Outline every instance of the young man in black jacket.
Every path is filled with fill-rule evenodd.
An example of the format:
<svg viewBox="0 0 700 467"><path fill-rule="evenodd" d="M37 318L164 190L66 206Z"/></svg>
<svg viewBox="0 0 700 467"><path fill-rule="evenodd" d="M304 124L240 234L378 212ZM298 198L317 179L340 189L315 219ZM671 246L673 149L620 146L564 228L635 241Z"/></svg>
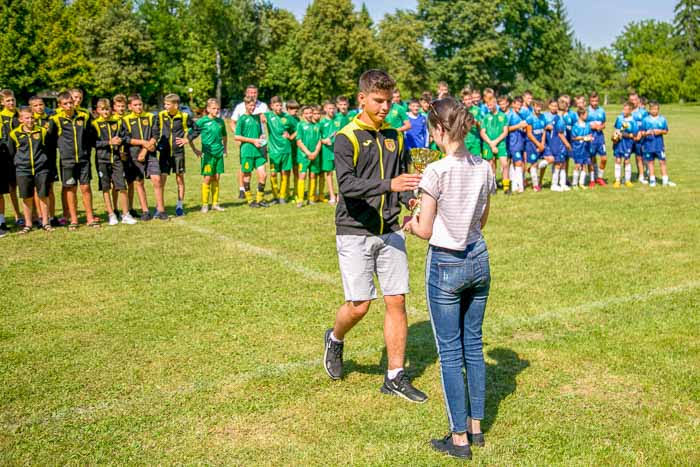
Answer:
<svg viewBox="0 0 700 467"><path fill-rule="evenodd" d="M410 208L416 203L413 193L420 181L420 175L407 173L408 158L402 133L390 127L384 120L392 105L391 98L397 84L387 73L379 70L369 70L360 77L358 100L363 111L337 134L334 153L340 197L336 210L336 242L345 297L345 302L337 312L334 327L325 332L324 369L333 380L342 378L343 338L366 315L372 300L378 298L372 278L376 274L382 290L386 307L384 334L388 358L388 368L381 391L386 394L398 395L412 402L426 402L427 396L412 386L403 368L408 326L405 307L405 294L409 292L408 264L404 236L398 219L401 211L400 202Z"/></svg>

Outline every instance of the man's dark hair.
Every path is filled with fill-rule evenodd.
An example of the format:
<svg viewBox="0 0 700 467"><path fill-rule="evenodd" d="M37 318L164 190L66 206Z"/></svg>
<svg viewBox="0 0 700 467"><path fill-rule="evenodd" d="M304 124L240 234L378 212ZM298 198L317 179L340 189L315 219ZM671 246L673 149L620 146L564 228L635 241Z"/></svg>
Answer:
<svg viewBox="0 0 700 467"><path fill-rule="evenodd" d="M62 92L58 94L57 99L59 102L65 100L73 100L69 91L62 91Z"/></svg>
<svg viewBox="0 0 700 467"><path fill-rule="evenodd" d="M336 103L341 102L349 102L349 100L346 96L342 95L341 95L336 98Z"/></svg>
<svg viewBox="0 0 700 467"><path fill-rule="evenodd" d="M396 82L387 72L376 69L366 71L362 74L359 80L359 91L367 94L373 92L386 92L393 93L396 87Z"/></svg>

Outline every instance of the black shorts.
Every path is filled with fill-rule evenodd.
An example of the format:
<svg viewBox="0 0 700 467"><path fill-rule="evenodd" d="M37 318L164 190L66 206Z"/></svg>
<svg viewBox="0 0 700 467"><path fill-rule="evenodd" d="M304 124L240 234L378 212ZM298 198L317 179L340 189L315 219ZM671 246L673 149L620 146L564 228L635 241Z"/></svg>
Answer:
<svg viewBox="0 0 700 467"><path fill-rule="evenodd" d="M169 156L161 154L159 160L159 164L161 173L166 174L185 174L185 159L184 155Z"/></svg>
<svg viewBox="0 0 700 467"><path fill-rule="evenodd" d="M154 153L148 153L144 162L139 162L136 157L131 157L129 165L126 169L127 177L127 181L131 182L137 180L143 180L152 176L160 176L161 171L158 159Z"/></svg>
<svg viewBox="0 0 700 467"><path fill-rule="evenodd" d="M101 192L110 191L112 187L118 190L122 190L126 189L126 185L124 167L121 159L115 159L114 163L98 161L98 171L99 185Z"/></svg>
<svg viewBox="0 0 700 467"><path fill-rule="evenodd" d="M17 183L16 178L16 169L13 161L8 155L6 160L2 163L3 167L0 169L3 173L4 183L8 184L8 190L7 192L11 191L9 188L16 187Z"/></svg>
<svg viewBox="0 0 700 467"><path fill-rule="evenodd" d="M17 183L20 197L24 199L29 198L33 198L36 189L38 196L42 198L47 197L49 193L50 175L46 169L34 175L16 175Z"/></svg>
<svg viewBox="0 0 700 467"><path fill-rule="evenodd" d="M57 162L55 160L51 161L49 158L48 167L49 178L48 179L49 183L53 183L54 182L59 181L59 174Z"/></svg>
<svg viewBox="0 0 700 467"><path fill-rule="evenodd" d="M6 171L1 171L0 174L0 195L2 195L10 193L10 186L8 178L7 173Z"/></svg>
<svg viewBox="0 0 700 467"><path fill-rule="evenodd" d="M77 161L79 162L67 161L61 161L61 179L63 187L73 187L79 184L82 185L89 185L92 178L90 161Z"/></svg>

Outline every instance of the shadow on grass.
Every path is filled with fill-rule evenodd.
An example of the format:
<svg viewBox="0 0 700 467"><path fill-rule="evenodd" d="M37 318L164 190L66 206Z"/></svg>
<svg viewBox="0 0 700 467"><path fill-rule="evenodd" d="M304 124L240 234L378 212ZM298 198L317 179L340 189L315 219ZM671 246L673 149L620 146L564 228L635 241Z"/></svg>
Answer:
<svg viewBox="0 0 700 467"><path fill-rule="evenodd" d="M498 347L487 350L488 344L484 343L485 354L496 363L486 362L486 398L485 417L482 423L482 430L486 433L495 422L497 418L501 402L517 390L516 376L530 366L530 362L520 358L516 352L508 348ZM419 378L425 371L427 367L437 362L438 358L436 351L433 333L430 321L426 320L418 323L412 324L409 328L406 352L406 371L411 379ZM378 363L373 365L361 365L352 360L346 360L344 367L346 375L355 372L369 374L384 375L387 368L387 355L385 347Z"/></svg>

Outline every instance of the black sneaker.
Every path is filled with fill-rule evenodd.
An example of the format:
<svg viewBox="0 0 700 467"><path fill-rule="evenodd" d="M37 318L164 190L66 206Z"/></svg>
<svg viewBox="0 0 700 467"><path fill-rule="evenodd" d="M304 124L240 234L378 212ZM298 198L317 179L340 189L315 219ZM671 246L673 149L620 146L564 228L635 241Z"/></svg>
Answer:
<svg viewBox="0 0 700 467"><path fill-rule="evenodd" d="M152 217L150 213L146 211L141 214L140 219L142 221L149 221L153 218Z"/></svg>
<svg viewBox="0 0 700 467"><path fill-rule="evenodd" d="M9 232L9 229L6 223L2 222L4 223L0 224L0 230L4 231Z"/></svg>
<svg viewBox="0 0 700 467"><path fill-rule="evenodd" d="M139 216L138 212L134 209L130 209L128 212L133 218L137 218Z"/></svg>
<svg viewBox="0 0 700 467"><path fill-rule="evenodd" d="M452 439L452 433L448 433L444 438L431 440L431 445L434 450L441 452L450 456L462 459L471 459L472 457L471 449L469 445L459 446L454 445Z"/></svg>
<svg viewBox="0 0 700 467"><path fill-rule="evenodd" d="M483 432L481 433L474 433L474 434L467 432L467 435L469 443L474 446L480 447L484 447L485 445L485 440Z"/></svg>
<svg viewBox="0 0 700 467"><path fill-rule="evenodd" d="M275 198L276 199L272 199L269 203L269 205L275 205L280 204L280 200Z"/></svg>
<svg viewBox="0 0 700 467"><path fill-rule="evenodd" d="M50 223L51 227L58 227L61 225L56 217L52 217L50 220Z"/></svg>
<svg viewBox="0 0 700 467"><path fill-rule="evenodd" d="M239 190L239 194L238 199L245 199L245 191L243 190Z"/></svg>
<svg viewBox="0 0 700 467"><path fill-rule="evenodd" d="M8 230L1 227L0 228L0 238L1 238L9 234L9 232Z"/></svg>
<svg viewBox="0 0 700 467"><path fill-rule="evenodd" d="M252 201L254 202L250 202L249 205L250 208L260 208L261 206L258 202Z"/></svg>
<svg viewBox="0 0 700 467"><path fill-rule="evenodd" d="M331 379L338 380L342 378L343 360L343 350L344 344L333 341L330 337L333 329L331 328L326 331L324 338L324 369Z"/></svg>
<svg viewBox="0 0 700 467"><path fill-rule="evenodd" d="M156 212L156 213L154 217L155 219L167 221L169 218L168 214L165 212Z"/></svg>
<svg viewBox="0 0 700 467"><path fill-rule="evenodd" d="M414 387L403 370L393 379L389 379L385 373L384 383L380 389L381 393L399 396L411 402L418 403L423 403L427 401L427 395Z"/></svg>
<svg viewBox="0 0 700 467"><path fill-rule="evenodd" d="M267 202L263 200L258 203L259 205L259 207L266 208L270 207L270 206Z"/></svg>

